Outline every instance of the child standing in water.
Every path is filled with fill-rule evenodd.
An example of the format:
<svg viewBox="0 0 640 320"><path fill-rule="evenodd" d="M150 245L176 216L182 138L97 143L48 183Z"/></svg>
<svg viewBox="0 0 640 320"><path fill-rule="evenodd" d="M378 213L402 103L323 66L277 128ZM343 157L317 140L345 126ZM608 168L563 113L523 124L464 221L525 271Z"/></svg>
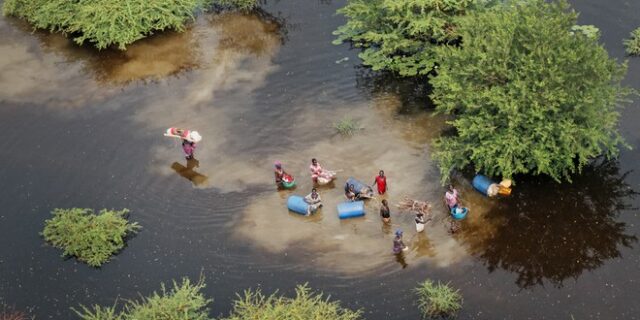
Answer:
<svg viewBox="0 0 640 320"><path fill-rule="evenodd" d="M395 254L399 254L403 251L407 249L407 247L403 242L403 233L401 229L397 229L395 233L395 237L393 241L393 253Z"/></svg>
<svg viewBox="0 0 640 320"><path fill-rule="evenodd" d="M379 170L379 175L375 177L374 182L374 184L376 184L378 192L381 195L385 194L387 189L387 184L386 177L383 170Z"/></svg>
<svg viewBox="0 0 640 320"><path fill-rule="evenodd" d="M185 158L188 160L190 160L194 159L194 154L196 147L196 146L195 142L192 142L187 140L183 140L182 145L183 150L185 154Z"/></svg>
<svg viewBox="0 0 640 320"><path fill-rule="evenodd" d="M386 199L383 199L382 202L380 209L380 214L384 223L389 223L391 219L390 218L390 210Z"/></svg>
<svg viewBox="0 0 640 320"><path fill-rule="evenodd" d="M425 218L424 213L420 212L417 212L415 217L416 229L417 232L421 232L424 230L426 222L427 222Z"/></svg>

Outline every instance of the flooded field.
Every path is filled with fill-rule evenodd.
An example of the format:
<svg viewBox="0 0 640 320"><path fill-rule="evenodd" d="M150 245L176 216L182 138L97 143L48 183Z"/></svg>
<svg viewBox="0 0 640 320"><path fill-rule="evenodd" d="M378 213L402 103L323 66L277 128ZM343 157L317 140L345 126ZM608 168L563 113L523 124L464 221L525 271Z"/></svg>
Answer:
<svg viewBox="0 0 640 320"><path fill-rule="evenodd" d="M250 287L292 293L295 284L305 282L354 308L364 308L366 319L418 319L412 288L427 277L450 283L461 290L465 300L460 319L637 319L640 273L638 230L640 139L640 102L625 109L620 131L632 147L614 161L597 160L569 185L542 178L519 178L512 198L489 201L470 187L470 172L454 177L471 212L456 234L449 234L439 174L430 156L430 141L439 135L446 119L433 115L426 97L426 85L375 74L360 66L356 50L331 44L333 30L344 21L334 14L343 1L269 1L255 14L204 14L184 33L160 33L133 45L125 52L96 50L76 46L63 37L33 30L14 18L0 17L0 124L5 138L0 140L0 205L0 302L30 311L40 319L74 319L71 307L94 303L110 305L116 297L131 298L159 289L159 283L186 276L206 275L214 315L228 313L234 293ZM145 227L114 260L98 270L59 256L61 252L46 245L39 234L52 209L57 207L130 208L130 218ZM640 22L640 3L620 1L606 3L592 0L571 2L580 13L580 22L600 27L604 45L615 58L626 59L621 42ZM334 207L344 198L342 186L349 175L370 184L380 168L387 172L390 192L366 203L366 218L339 221ZM326 206L308 218L288 212L285 201L290 194L308 194L312 186L307 167L311 158L317 158L324 167L340 171L337 183L319 189ZM422 234L416 234L412 216L395 208L404 195L434 203L434 218ZM194 161L185 161L179 143L161 135L170 126L196 128L203 136ZM273 183L272 165L278 159L299 183L294 191L277 191ZM336 134L332 124L346 116L358 121L362 129L350 138ZM391 252L393 230L403 228L409 251L399 260ZM626 84L640 89L640 58L630 59ZM379 201L384 198L391 203L392 225L384 226L378 216Z"/></svg>

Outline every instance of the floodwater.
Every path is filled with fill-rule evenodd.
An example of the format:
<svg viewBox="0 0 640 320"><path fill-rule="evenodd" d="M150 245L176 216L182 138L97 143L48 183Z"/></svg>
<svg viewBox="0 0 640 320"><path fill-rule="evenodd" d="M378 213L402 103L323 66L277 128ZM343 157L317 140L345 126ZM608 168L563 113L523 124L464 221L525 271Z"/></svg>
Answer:
<svg viewBox="0 0 640 320"><path fill-rule="evenodd" d="M184 33L161 33L132 45L126 52L97 50L76 46L62 36L32 31L29 26L13 18L0 17L0 126L5 137L0 142L0 205L0 302L30 310L39 319L71 319L78 304L111 304L116 297L131 298L159 289L159 283L186 276L207 278L206 294L216 300L211 307L213 316L228 313L234 293L250 287L292 293L295 284L306 282L352 308L364 308L367 319L407 319L419 317L411 288L426 277L450 283L461 290L465 300L460 319L530 318L535 319L634 319L638 312L640 261L637 238L640 177L636 171L640 158L640 112L636 101L623 112L621 130L633 150L624 150L617 161L596 161L571 183L558 184L543 178L519 178L511 198L490 201L471 189L468 172L454 177L472 211L452 235L442 203L438 172L430 159L429 142L440 133L445 120L431 114L425 85L374 74L359 66L356 49L331 45L332 32L344 19L333 14L343 1L278 1L265 3L263 12L252 14L204 14ZM98 270L59 256L61 252L44 244L38 233L53 207L131 208L130 218L145 227L113 260ZM606 4L591 0L574 2L583 24L594 24L602 30L604 44L614 58L625 59L621 41L639 22L640 3L618 1ZM392 205L392 226L383 226L377 214L380 197L366 203L367 217L340 222L334 208L343 199L342 184L349 175L370 184L380 168L387 173L390 189L385 197ZM326 206L310 218L287 212L285 199L291 194L307 194L312 186L307 170L310 158L317 157L323 166L340 171L337 183L319 189ZM433 202L433 219L422 234L415 234L412 216L394 207L405 196ZM196 161L184 161L179 143L161 135L170 125L196 129L205 137L196 150ZM279 159L299 183L294 191L277 191L273 185L272 164ZM334 133L332 123L346 116L355 119L363 129L346 138ZM400 259L391 254L392 233L403 228L409 251ZM630 59L626 84L640 89L640 59Z"/></svg>

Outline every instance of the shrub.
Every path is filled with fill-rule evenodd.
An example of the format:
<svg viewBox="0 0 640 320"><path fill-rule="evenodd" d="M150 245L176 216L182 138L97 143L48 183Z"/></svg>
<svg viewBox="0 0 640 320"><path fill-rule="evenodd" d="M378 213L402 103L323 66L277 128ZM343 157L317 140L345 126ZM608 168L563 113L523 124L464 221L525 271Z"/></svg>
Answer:
<svg viewBox="0 0 640 320"><path fill-rule="evenodd" d="M3 304L2 305L0 312L0 320L32 320L35 318L31 316L30 316L25 312L17 310L14 307Z"/></svg>
<svg viewBox="0 0 640 320"><path fill-rule="evenodd" d="M611 158L618 153L618 146L625 143L617 130L620 103L633 91L620 85L627 68L609 57L607 52L598 42L597 32L570 32L578 17L564 1L549 3L542 0L524 2L515 2L480 13L473 13L459 22L458 30L464 41L460 47L440 47L435 49L443 62L436 77L432 77L433 92L431 97L437 105L437 111L456 116L450 123L455 130L454 134L436 139L434 157L439 165L444 183L452 170L472 165L477 172L482 171L488 175L510 177L516 174L545 174L559 181L579 172L591 159L601 154Z"/></svg>
<svg viewBox="0 0 640 320"><path fill-rule="evenodd" d="M106 48L112 45L117 45L119 49L124 49L127 45L158 31L169 29L184 31L186 22L194 19L194 12L200 10L206 6L208 0L158 0L154 1L138 0L79 0L75 1L59 0L5 0L3 7L5 15L11 15L26 19L36 28L72 35L75 42L81 44L86 40L100 49Z"/></svg>
<svg viewBox="0 0 640 320"><path fill-rule="evenodd" d="M244 292L244 296L238 295L238 299L234 303L233 309L231 314L226 320L250 320L291 319L316 319L339 320L350 320L361 319L361 310L355 311L347 309L341 307L338 301L329 302L329 298L324 299L322 294L313 294L307 285L301 285L296 288L296 298L290 298L279 296L275 294L268 296L263 295L259 290L255 291L248 290Z"/></svg>
<svg viewBox="0 0 640 320"><path fill-rule="evenodd" d="M46 241L56 247L64 250L63 256L74 256L93 267L97 267L108 261L112 255L124 247L125 243L125 237L141 228L136 222L130 224L125 218L128 210L115 211L103 209L97 215L90 209L73 208L71 209L54 209L52 218L45 221L45 227L42 233Z"/></svg>
<svg viewBox="0 0 640 320"><path fill-rule="evenodd" d="M81 306L81 310L72 309L79 315L82 320L139 320L143 319L166 320L176 320L180 319L197 320L209 320L209 311L207 307L213 300L206 299L200 291L206 286L202 277L197 283L192 284L188 278L183 278L181 285L173 281L173 289L167 291L164 284L162 284L160 293L155 292L149 297L144 297L139 301L130 300L126 302L122 312L118 313L115 305L110 307L102 307L95 305L91 308Z"/></svg>
<svg viewBox="0 0 640 320"><path fill-rule="evenodd" d="M448 284L434 283L430 280L426 280L421 283L420 282L418 287L414 289L418 296L418 305L424 316L428 317L449 316L453 316L460 310L462 302L462 298L458 291L451 288Z"/></svg>
<svg viewBox="0 0 640 320"><path fill-rule="evenodd" d="M371 66L373 70L385 70L394 72L404 76L426 75L431 72L434 66L441 59L434 53L433 48L440 44L452 43L458 40L457 19L476 7L481 7L486 1L476 0L348 0L347 5L337 11L347 17L347 23L333 32L338 37L333 44L340 44L345 41L351 41L355 47L364 48L359 55L365 65Z"/></svg>
<svg viewBox="0 0 640 320"><path fill-rule="evenodd" d="M258 0L214 0L214 3L220 6L235 8L241 10L246 11L254 9L258 6Z"/></svg>
<svg viewBox="0 0 640 320"><path fill-rule="evenodd" d="M627 54L632 55L640 55L640 28L638 28L631 32L631 36L630 39L624 40L624 46L625 44Z"/></svg>
<svg viewBox="0 0 640 320"><path fill-rule="evenodd" d="M343 118L333 124L334 128L337 132L338 133L342 135L353 135L357 130L361 130L362 128L359 123L359 122L349 117L343 117Z"/></svg>

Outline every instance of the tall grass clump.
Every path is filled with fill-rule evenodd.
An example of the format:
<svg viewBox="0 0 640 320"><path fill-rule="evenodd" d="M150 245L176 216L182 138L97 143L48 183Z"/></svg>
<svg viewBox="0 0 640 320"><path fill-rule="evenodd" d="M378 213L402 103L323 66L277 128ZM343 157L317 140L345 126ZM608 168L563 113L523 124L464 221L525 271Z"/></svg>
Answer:
<svg viewBox="0 0 640 320"><path fill-rule="evenodd" d="M334 122L333 126L337 133L344 136L349 136L355 134L357 131L362 129L362 128L359 123L359 122L349 117L343 117L343 118L335 122Z"/></svg>
<svg viewBox="0 0 640 320"><path fill-rule="evenodd" d="M31 316L30 316L25 312L17 310L13 307L8 306L6 305L2 305L2 309L0 311L0 320L32 320L35 318Z"/></svg>
<svg viewBox="0 0 640 320"><path fill-rule="evenodd" d="M63 249L63 256L75 256L79 260L85 262L91 266L98 267L109 261L110 257L124 247L126 236L134 233L141 228L136 222L129 223L125 217L130 210L125 209L118 211L102 209L97 215L92 209L81 208L61 209L57 208L52 212L53 218L45 220L45 227L42 234L46 241L58 248Z"/></svg>
<svg viewBox="0 0 640 320"><path fill-rule="evenodd" d="M418 287L414 289L418 296L418 306L425 317L442 317L453 316L460 310L462 302L462 298L458 290L454 290L447 284L441 284L439 281L436 285L432 280L426 280L420 283Z"/></svg>
<svg viewBox="0 0 640 320"><path fill-rule="evenodd" d="M226 7L237 9L242 11L246 11L251 10L257 8L258 4L258 0L214 0L214 4L221 6Z"/></svg>
<svg viewBox="0 0 640 320"><path fill-rule="evenodd" d="M121 312L116 311L116 305L109 307L103 307L96 305L90 308L85 306L81 306L80 310L72 310L83 320L140 320L144 319L163 320L209 320L209 310L207 306L213 301L209 299L206 299L200 291L206 286L202 277L197 283L192 283L188 278L184 278L180 284L173 280L173 289L167 290L164 284L161 284L161 292L154 292L150 297L144 297L139 301L130 300L125 303Z"/></svg>
<svg viewBox="0 0 640 320"><path fill-rule="evenodd" d="M341 307L339 301L329 301L329 297L325 298L322 294L314 294L307 285L301 285L296 288L296 294L295 298L290 298L276 295L275 293L268 296L263 295L260 290L254 291L248 290L244 292L244 296L238 295L238 299L234 303L233 310L227 320L259 320L282 319L315 319L338 320L349 320L362 319L360 310L354 311Z"/></svg>
<svg viewBox="0 0 640 320"><path fill-rule="evenodd" d="M631 32L631 36L628 40L624 40L624 46L625 44L627 54L632 55L640 55L640 27Z"/></svg>
<svg viewBox="0 0 640 320"><path fill-rule="evenodd" d="M114 45L123 51L128 45L157 31L169 30L184 31L188 22L195 20L195 13L205 10L213 4L247 10L252 9L257 5L257 0L101 0L5 0L3 6L3 14L14 16L27 20L37 29L43 29L71 36L75 42L81 45L86 41L92 44L100 50Z"/></svg>

